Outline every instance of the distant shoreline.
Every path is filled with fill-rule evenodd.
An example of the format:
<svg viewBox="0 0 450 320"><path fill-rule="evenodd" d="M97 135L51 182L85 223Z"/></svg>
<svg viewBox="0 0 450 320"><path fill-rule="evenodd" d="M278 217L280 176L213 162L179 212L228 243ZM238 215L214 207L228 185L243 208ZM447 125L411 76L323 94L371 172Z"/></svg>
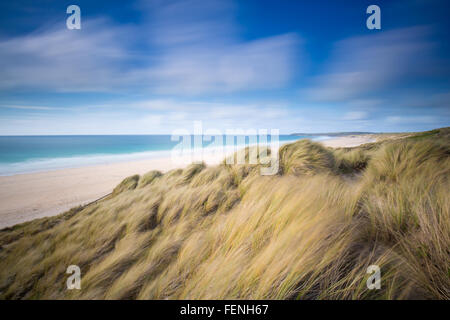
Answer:
<svg viewBox="0 0 450 320"><path fill-rule="evenodd" d="M314 136L321 136L336 137L340 137L356 135L372 135L379 134L381 133L365 132L332 132L330 133L292 133L289 135L294 136L307 136L305 137Z"/></svg>

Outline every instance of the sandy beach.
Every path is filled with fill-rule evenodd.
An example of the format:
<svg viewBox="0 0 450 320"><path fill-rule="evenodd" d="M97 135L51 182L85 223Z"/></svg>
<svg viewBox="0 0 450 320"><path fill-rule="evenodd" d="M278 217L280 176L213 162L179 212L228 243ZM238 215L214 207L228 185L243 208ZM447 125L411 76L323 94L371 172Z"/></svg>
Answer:
<svg viewBox="0 0 450 320"><path fill-rule="evenodd" d="M341 147L354 147L367 143L375 142L377 140L376 139L375 135L366 134L364 135L355 135L338 137L327 140L322 141L323 144L328 147L338 148Z"/></svg>
<svg viewBox="0 0 450 320"><path fill-rule="evenodd" d="M59 214L73 207L86 204L109 194L117 184L121 182L125 177L135 174L143 174L152 170L159 170L163 172L184 166L179 163L174 163L171 157L128 162L124 162L57 170L0 177L0 229L6 227L38 218ZM324 145L331 147L351 147L375 141L374 137L370 135L356 135L352 136L340 137L322 141ZM211 154L206 154L203 159L208 165L218 164L224 157Z"/></svg>

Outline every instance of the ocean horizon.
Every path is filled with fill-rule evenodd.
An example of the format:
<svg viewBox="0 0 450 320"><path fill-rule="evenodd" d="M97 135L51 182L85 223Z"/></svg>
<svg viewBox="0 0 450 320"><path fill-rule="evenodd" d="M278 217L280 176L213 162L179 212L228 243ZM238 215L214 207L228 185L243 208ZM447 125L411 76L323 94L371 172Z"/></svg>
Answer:
<svg viewBox="0 0 450 320"><path fill-rule="evenodd" d="M0 136L0 176L7 176L11 175L87 166L165 157L169 157L173 148L182 141L171 141L171 135L50 135L46 136ZM279 135L279 141L280 145L305 138L316 140L321 140L329 138L325 136L307 136ZM246 136L244 145L234 136L234 145L229 145L225 147L244 147L250 144L250 136ZM203 141L202 147L206 149L214 148L214 138L210 141ZM224 134L222 140L227 141ZM270 134L267 139L270 141Z"/></svg>

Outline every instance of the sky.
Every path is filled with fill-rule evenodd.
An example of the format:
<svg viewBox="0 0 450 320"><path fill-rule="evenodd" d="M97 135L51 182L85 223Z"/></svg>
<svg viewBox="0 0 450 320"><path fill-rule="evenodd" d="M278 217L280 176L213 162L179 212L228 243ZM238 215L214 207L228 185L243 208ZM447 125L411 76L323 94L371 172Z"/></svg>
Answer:
<svg viewBox="0 0 450 320"><path fill-rule="evenodd" d="M230 1L225 0L69 1L1 1L0 6L0 135L127 134L169 134L178 129L193 130L194 121L202 121L203 128L222 131L240 129L279 129L281 133L359 131L382 132L421 131L450 125L450 20L448 16L450 5L446 0L334 1L252 0ZM381 8L381 30L370 30L366 27L367 7L374 4ZM81 8L81 30L66 28L67 7L74 4Z"/></svg>

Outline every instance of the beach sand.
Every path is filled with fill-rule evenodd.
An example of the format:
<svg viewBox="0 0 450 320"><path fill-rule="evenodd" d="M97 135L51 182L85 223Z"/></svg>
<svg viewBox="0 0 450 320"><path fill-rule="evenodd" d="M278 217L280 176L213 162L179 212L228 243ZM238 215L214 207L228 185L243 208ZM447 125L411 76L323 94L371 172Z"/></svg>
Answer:
<svg viewBox="0 0 450 320"><path fill-rule="evenodd" d="M375 135L365 134L367 135L355 135L338 137L327 140L322 141L322 145L323 144L328 147L338 148L341 147L355 147L364 144L374 142L377 140Z"/></svg>
<svg viewBox="0 0 450 320"><path fill-rule="evenodd" d="M143 174L152 170L159 170L163 172L185 166L188 162L184 159L185 164L173 162L171 157L125 162L57 170L0 177L0 229L20 223L35 219L59 214L73 207L86 204L98 199L110 193L116 185L120 183L125 177L135 174ZM356 136L339 137L323 141L324 145L332 147L351 147L375 141L374 137L370 135L354 135ZM203 160L209 165L219 164L223 159L223 155L211 154L205 154Z"/></svg>

